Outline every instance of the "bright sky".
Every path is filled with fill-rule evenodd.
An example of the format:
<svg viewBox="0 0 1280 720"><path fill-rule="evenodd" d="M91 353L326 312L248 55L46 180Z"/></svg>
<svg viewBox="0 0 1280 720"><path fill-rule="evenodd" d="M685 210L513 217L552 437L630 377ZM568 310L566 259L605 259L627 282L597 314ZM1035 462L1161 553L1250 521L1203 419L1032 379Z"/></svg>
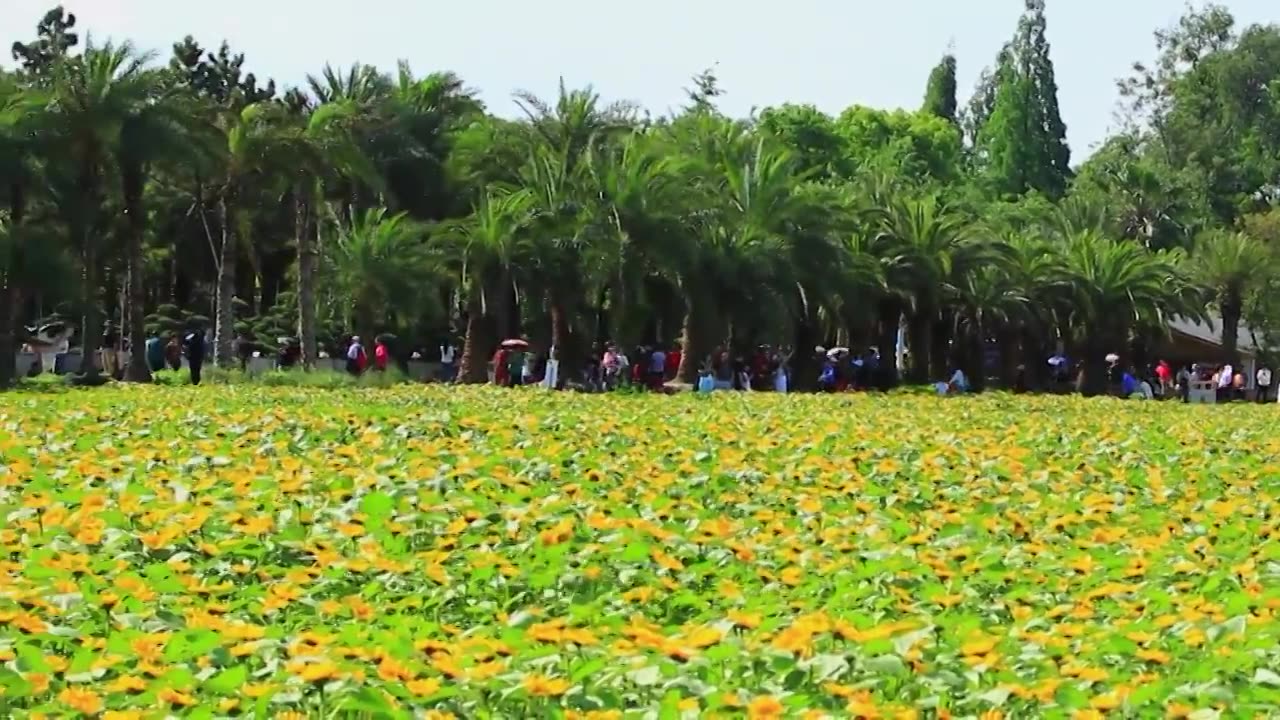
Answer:
<svg viewBox="0 0 1280 720"><path fill-rule="evenodd" d="M713 64L726 92L720 106L731 115L746 115L751 109L789 101L811 103L833 114L852 104L915 108L921 103L929 70L952 43L959 62L961 103L966 101L978 74L1013 33L1024 0L649 0L642 2L567 0L478 0L472 3L437 0L224 0L212 4L167 0L63 0L80 25L98 39L126 39L167 59L172 44L188 33L210 48L228 39L234 51L247 53L247 68L284 86L301 84L327 62L342 67L359 60L392 70L397 59L408 59L418 74L449 68L479 90L492 112L516 115L510 92L519 88L553 98L560 75L573 88L591 83L606 100L634 100L658 115L681 105L692 75ZM1048 0L1048 29L1069 139L1077 161L1114 126L1115 79L1127 73L1134 60L1149 60L1154 53L1152 30L1173 24L1185 8L1184 0ZM3 47L33 37L36 22L54 0L0 0ZM1221 0L1241 23L1280 21L1274 0Z"/></svg>

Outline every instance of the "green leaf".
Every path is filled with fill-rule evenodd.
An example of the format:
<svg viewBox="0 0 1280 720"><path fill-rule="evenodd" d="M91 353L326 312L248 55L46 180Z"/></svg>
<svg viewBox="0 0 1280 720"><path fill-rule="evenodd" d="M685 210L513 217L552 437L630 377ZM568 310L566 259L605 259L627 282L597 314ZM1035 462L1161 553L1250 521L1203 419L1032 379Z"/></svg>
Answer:
<svg viewBox="0 0 1280 720"><path fill-rule="evenodd" d="M570 680L575 684L580 682L607 666L607 661L602 658L596 658L583 663L573 670L570 676Z"/></svg>
<svg viewBox="0 0 1280 720"><path fill-rule="evenodd" d="M659 720L679 720L681 716L679 705L682 696L678 690L670 690L664 695L659 712Z"/></svg>
<svg viewBox="0 0 1280 720"><path fill-rule="evenodd" d="M637 542L627 544L622 553L621 559L626 562L642 562L648 559L650 555L651 549L649 544Z"/></svg>
<svg viewBox="0 0 1280 720"><path fill-rule="evenodd" d="M360 511L368 517L368 524L373 525L375 521L379 524L391 517L396 505L395 499L385 492L375 491L364 496L361 500L359 505Z"/></svg>
<svg viewBox="0 0 1280 720"><path fill-rule="evenodd" d="M46 673L51 671L50 667L44 659L44 654L37 648L31 645L23 643L15 646L15 653L19 661L19 669L25 672L37 672Z"/></svg>
<svg viewBox="0 0 1280 720"><path fill-rule="evenodd" d="M203 684L209 691L219 694L229 694L237 692L245 684L249 674L248 669L241 664L222 671Z"/></svg>
<svg viewBox="0 0 1280 720"><path fill-rule="evenodd" d="M376 718L396 718L405 717L404 713L393 708L385 697L380 693L369 687L362 687L356 693L344 697L338 704L338 709L345 712L354 713L370 713Z"/></svg>

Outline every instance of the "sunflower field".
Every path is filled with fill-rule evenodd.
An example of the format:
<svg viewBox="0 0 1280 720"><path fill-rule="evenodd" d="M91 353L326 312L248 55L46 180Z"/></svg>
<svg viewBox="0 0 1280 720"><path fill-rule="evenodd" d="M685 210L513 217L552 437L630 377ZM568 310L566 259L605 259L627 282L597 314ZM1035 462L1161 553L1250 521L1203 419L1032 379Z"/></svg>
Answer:
<svg viewBox="0 0 1280 720"><path fill-rule="evenodd" d="M1214 407L1067 398L875 396L584 396L524 390L402 388L340 391L241 387L133 387L4 396L0 407L0 716L91 717L774 718L1274 717L1280 710L1279 440L1271 406Z"/></svg>

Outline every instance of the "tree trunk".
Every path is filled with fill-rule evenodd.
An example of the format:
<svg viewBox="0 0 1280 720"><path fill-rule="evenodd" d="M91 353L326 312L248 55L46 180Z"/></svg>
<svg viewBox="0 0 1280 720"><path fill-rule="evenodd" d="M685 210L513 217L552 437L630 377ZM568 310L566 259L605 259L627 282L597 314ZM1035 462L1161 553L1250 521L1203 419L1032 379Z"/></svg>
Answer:
<svg viewBox="0 0 1280 720"><path fill-rule="evenodd" d="M1082 365L1084 369L1084 377L1082 385L1082 394L1088 397L1106 394L1108 385L1107 370L1105 357L1107 344L1096 336L1089 335L1083 344L1084 354Z"/></svg>
<svg viewBox="0 0 1280 720"><path fill-rule="evenodd" d="M473 295L468 304L468 314L463 348L460 363L458 381L463 384L483 384L488 382L488 361L493 349L493 342L490 329L491 319L483 314L478 290L472 290Z"/></svg>
<svg viewBox="0 0 1280 720"><path fill-rule="evenodd" d="M3 289L6 312L0 313L0 388L8 387L15 382L18 376L16 364L17 338L22 317L23 296L22 291L22 275L25 263L24 250L23 223L25 212L25 188L20 182L12 182L9 187L11 248L7 274L4 279Z"/></svg>
<svg viewBox="0 0 1280 720"><path fill-rule="evenodd" d="M929 380L944 378L950 375L948 365L959 361L967 352L959 336L953 339L955 324L954 313L944 310L932 320L929 330L931 343L930 372ZM976 374L981 374L983 368L979 366L973 369Z"/></svg>
<svg viewBox="0 0 1280 720"><path fill-rule="evenodd" d="M911 315L908 321L908 328L910 355L910 361L907 376L908 382L912 384L924 384L930 381L929 373L932 354L932 325L934 313L925 308L920 308L917 312Z"/></svg>
<svg viewBox="0 0 1280 720"><path fill-rule="evenodd" d="M1000 381L1002 386L1007 389L1013 389L1016 383L1018 367L1021 363L1017 330L1003 326L997 333L997 341L1001 362L1001 368ZM1030 370L1025 369L1024 377L1031 383Z"/></svg>
<svg viewBox="0 0 1280 720"><path fill-rule="evenodd" d="M967 361L970 366L969 376L973 392L981 392L985 390L986 384L986 375L985 360L986 351L985 328L979 319L974 325L955 339L957 350L956 355L968 355ZM964 353L959 350L965 343L961 342L967 338L968 353Z"/></svg>
<svg viewBox="0 0 1280 720"><path fill-rule="evenodd" d="M568 315L568 311L554 289L550 292L549 303L549 308L551 332L551 345L555 349L556 357L560 363L559 368L560 385L562 386L565 378L576 377L580 369L580 354L572 351L576 348L571 348L571 335Z"/></svg>
<svg viewBox="0 0 1280 720"><path fill-rule="evenodd" d="M149 383L152 379L146 356L146 338L144 321L145 309L145 295L143 265L143 239L145 227L143 196L145 178L143 168L127 167L122 169L122 194L124 199L127 228L128 282L128 335L130 343L130 355L124 379L129 382Z"/></svg>
<svg viewBox="0 0 1280 720"><path fill-rule="evenodd" d="M314 368L318 354L316 343L316 311L315 288L316 247L312 240L310 229L311 223L307 198L303 189L299 188L295 197L294 219L298 258L298 282L299 324L298 331L304 369L310 370Z"/></svg>
<svg viewBox="0 0 1280 720"><path fill-rule="evenodd" d="M901 320L901 303L893 299L884 299L879 302L878 310L878 326L879 376L878 383L881 389L888 389L898 385L898 373L896 351L899 325Z"/></svg>
<svg viewBox="0 0 1280 720"><path fill-rule="evenodd" d="M1222 348L1227 361L1235 368L1241 368L1238 350L1238 335L1239 323L1242 312L1242 301L1238 294L1232 293L1221 304L1222 328Z"/></svg>
<svg viewBox="0 0 1280 720"><path fill-rule="evenodd" d="M815 350L818 339L818 330L809 313L805 311L803 316L796 320L794 331L790 386L798 391L811 391L817 388L818 366Z"/></svg>
<svg viewBox="0 0 1280 720"><path fill-rule="evenodd" d="M98 289L99 270L96 244L92 236L94 225L94 203L96 179L96 169L90 162L81 167L81 174L77 184L76 212L69 222L72 237L80 246L82 262L83 300L83 315L81 327L81 374L91 382L100 376L98 365L97 352L101 344L102 327L98 303Z"/></svg>
<svg viewBox="0 0 1280 720"><path fill-rule="evenodd" d="M503 340L513 337L514 325L513 314L519 312L512 297L514 293L510 274L504 270L497 274L496 282L489 286L487 290L485 308L494 324L493 331L500 335L499 339ZM491 291L496 288L496 292Z"/></svg>
<svg viewBox="0 0 1280 720"><path fill-rule="evenodd" d="M686 311L683 323L681 361L676 374L676 382L697 385L700 365L711 351L714 340L709 306L711 302L695 292L688 295L686 299Z"/></svg>
<svg viewBox="0 0 1280 720"><path fill-rule="evenodd" d="M236 285L236 231L229 206L235 200L224 196L219 203L222 234L219 252L215 315L215 365L222 367L232 367L235 363L233 340L234 336L234 305L233 301Z"/></svg>
<svg viewBox="0 0 1280 720"><path fill-rule="evenodd" d="M22 294L16 278L16 273L11 273L7 279L3 290L6 310L0 318L0 388L6 388L15 383L18 376L16 362L18 346L16 341L21 315Z"/></svg>

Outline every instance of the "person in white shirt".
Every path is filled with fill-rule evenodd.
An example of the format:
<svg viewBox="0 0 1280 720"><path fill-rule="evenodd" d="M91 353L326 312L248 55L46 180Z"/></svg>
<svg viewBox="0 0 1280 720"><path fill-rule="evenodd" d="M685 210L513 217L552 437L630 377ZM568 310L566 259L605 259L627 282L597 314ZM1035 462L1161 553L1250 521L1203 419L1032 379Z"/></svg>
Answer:
<svg viewBox="0 0 1280 720"><path fill-rule="evenodd" d="M666 353L659 347L655 347L650 355L648 373L648 384L652 390L660 390L665 380L666 368Z"/></svg>
<svg viewBox="0 0 1280 720"><path fill-rule="evenodd" d="M1262 366L1257 370L1256 377L1256 388L1257 402L1262 403L1266 402L1269 393L1272 380L1272 372L1268 367Z"/></svg>
<svg viewBox="0 0 1280 720"><path fill-rule="evenodd" d="M456 349L452 342L446 341L444 345L440 346L441 374L442 381L451 382L456 378Z"/></svg>
<svg viewBox="0 0 1280 720"><path fill-rule="evenodd" d="M1223 365L1217 377L1218 383L1218 402L1224 402L1232 400L1232 386L1234 375L1233 366L1229 363Z"/></svg>
<svg viewBox="0 0 1280 720"><path fill-rule="evenodd" d="M558 388L558 369L559 363L557 347L553 345L549 348L544 375L542 382L545 388L554 390Z"/></svg>

